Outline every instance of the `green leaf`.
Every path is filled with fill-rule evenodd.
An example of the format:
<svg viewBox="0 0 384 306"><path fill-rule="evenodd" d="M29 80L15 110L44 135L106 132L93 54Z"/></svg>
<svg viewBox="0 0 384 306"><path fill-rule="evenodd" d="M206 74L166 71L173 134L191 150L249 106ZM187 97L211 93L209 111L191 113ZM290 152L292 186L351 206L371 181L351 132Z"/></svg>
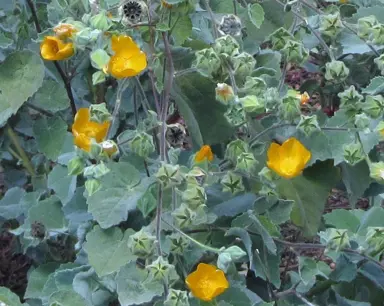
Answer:
<svg viewBox="0 0 384 306"><path fill-rule="evenodd" d="M9 47L13 44L13 40L5 36L4 33L0 33L0 47L1 49L5 49Z"/></svg>
<svg viewBox="0 0 384 306"><path fill-rule="evenodd" d="M247 8L248 8L248 14L251 22L259 29L261 26L264 20L264 11L263 7L259 4L257 3L255 3L251 5L249 4Z"/></svg>
<svg viewBox="0 0 384 306"><path fill-rule="evenodd" d="M251 193L247 193L245 194L239 195L232 198L226 201L222 202L218 204L213 207L213 213L217 215L219 217L224 216L233 217L250 209L252 209L253 205L254 201L255 203L256 198L255 194Z"/></svg>
<svg viewBox="0 0 384 306"><path fill-rule="evenodd" d="M226 110L225 106L216 101L215 96L215 84L209 79L204 77L197 73L190 74L181 76L176 78L173 88L173 93L177 105L188 127L191 135L195 144L199 147L205 144L217 144L228 139L232 134L234 130L224 116Z"/></svg>
<svg viewBox="0 0 384 306"><path fill-rule="evenodd" d="M246 249L248 255L249 261L251 265L250 269L254 271L253 258L252 241L249 234L245 229L237 227L233 227L228 230L225 235L228 236L235 236L240 237Z"/></svg>
<svg viewBox="0 0 384 306"><path fill-rule="evenodd" d="M100 71L96 71L96 72L92 74L92 84L95 85L105 82L106 78L106 74L105 76L104 72Z"/></svg>
<svg viewBox="0 0 384 306"><path fill-rule="evenodd" d="M354 280L356 278L357 274L357 267L356 263L352 262L346 255L342 254L339 254L341 255L337 258L336 265L335 269L330 273L329 277L333 280L339 282L350 282Z"/></svg>
<svg viewBox="0 0 384 306"><path fill-rule="evenodd" d="M68 175L68 171L66 167L60 165L56 165L48 175L48 188L54 190L56 195L61 201L63 205L66 205L72 198L74 194L76 189L76 185L77 177Z"/></svg>
<svg viewBox="0 0 384 306"><path fill-rule="evenodd" d="M371 306L372 304L367 302L359 301L355 301L342 296L336 292L335 291L336 301L336 305L343 306Z"/></svg>
<svg viewBox="0 0 384 306"><path fill-rule="evenodd" d="M21 302L19 297L9 289L5 287L0 287L0 302L3 302L1 304L5 305L6 306L22 306Z"/></svg>
<svg viewBox="0 0 384 306"><path fill-rule="evenodd" d="M95 226L91 232L86 235L86 243L84 244L84 248L88 255L89 262L95 270L99 277L101 277L118 271L123 266L129 262L136 260L136 256L132 255L128 247L128 237L135 232L131 229L126 230L124 234L120 229L116 227L105 230L102 230L99 226Z"/></svg>
<svg viewBox="0 0 384 306"><path fill-rule="evenodd" d="M184 15L177 19L175 26L172 31L172 36L174 37L175 43L176 46L181 45L184 43L187 38L191 36L192 30L192 22L189 16L190 15Z"/></svg>
<svg viewBox="0 0 384 306"><path fill-rule="evenodd" d="M281 55L279 52L268 49L263 49L265 50L260 50L260 51L255 57L256 61L256 65L255 67L256 71L265 71L266 67L267 69L271 69L274 71L273 75L277 78L279 78L281 74L281 71L279 63L281 62ZM255 73L251 74L254 75Z"/></svg>
<svg viewBox="0 0 384 306"><path fill-rule="evenodd" d="M102 49L98 49L91 52L90 57L92 66L97 69L102 70L103 70L108 63L110 59L110 57L106 51Z"/></svg>
<svg viewBox="0 0 384 306"><path fill-rule="evenodd" d="M59 117L41 117L40 119L36 120L33 126L33 130L34 136L37 142L38 148L41 153L45 154L47 158L53 161L56 161L62 150L63 146L67 133L67 124Z"/></svg>
<svg viewBox="0 0 384 306"><path fill-rule="evenodd" d="M25 194L25 190L19 187L15 187L8 190L7 191L4 196L0 201L0 216L5 219L15 219L25 212L21 201Z"/></svg>
<svg viewBox="0 0 384 306"><path fill-rule="evenodd" d="M362 93L368 94L371 95L376 95L382 93L384 90L384 78L383 76L379 76L371 79L370 83L367 87L362 89Z"/></svg>
<svg viewBox="0 0 384 306"><path fill-rule="evenodd" d="M313 259L308 257L300 256L299 259L299 274L303 285L308 285L310 286L314 284L316 280L316 276L319 275L325 278L327 278L331 271L330 267L325 263L321 261L317 262Z"/></svg>
<svg viewBox="0 0 384 306"><path fill-rule="evenodd" d="M55 112L61 111L67 109L69 106L69 99L66 91L62 84L50 79L46 79L43 83L42 87L37 91L32 100L31 104L48 111Z"/></svg>
<svg viewBox="0 0 384 306"><path fill-rule="evenodd" d="M187 0L164 0L165 3L173 5L176 4L182 3L186 1Z"/></svg>
<svg viewBox="0 0 384 306"><path fill-rule="evenodd" d="M36 54L30 51L25 50L23 51L18 51L8 56L0 66L0 102L0 127L4 125L11 116L16 113L26 100L34 94L42 85L45 73L45 68L42 59Z"/></svg>
<svg viewBox="0 0 384 306"><path fill-rule="evenodd" d="M338 169L332 166L332 162L328 161L329 162L319 162L305 171L304 175L296 177L292 179L282 179L277 182L277 188L280 196L288 200L293 200L295 203L291 215L291 219L294 223L296 225L302 228L305 236L312 236L316 235L319 226L321 222L321 218L329 191L338 181L340 176Z"/></svg>
<svg viewBox="0 0 384 306"><path fill-rule="evenodd" d="M133 187L137 186L140 182L140 172L131 164L127 162L111 162L105 165L111 170L101 178L102 188L105 189L116 187Z"/></svg>
<svg viewBox="0 0 384 306"><path fill-rule="evenodd" d="M325 223L338 229L346 229L352 232L352 233L356 233L360 225L360 221L358 217L352 212L348 210L341 209L338 209L334 210L330 213L324 215Z"/></svg>
<svg viewBox="0 0 384 306"><path fill-rule="evenodd" d="M52 294L49 298L49 305L72 306L87 306L87 302L78 294L73 290L61 290Z"/></svg>
<svg viewBox="0 0 384 306"><path fill-rule="evenodd" d="M281 199L275 202L269 201L264 197L261 197L256 200L254 204L254 209L256 214L263 215L270 219L273 223L277 224L281 224L289 220L290 216L293 207L294 201L284 200Z"/></svg>
<svg viewBox="0 0 384 306"><path fill-rule="evenodd" d="M67 225L62 208L60 201L55 196L51 196L51 197L41 201L34 206L29 209L26 221L25 220L25 225L29 226L36 222L42 223L48 231L51 230L60 232L66 229Z"/></svg>
<svg viewBox="0 0 384 306"><path fill-rule="evenodd" d="M150 186L138 202L137 207L142 213L145 218L155 209L157 205L157 201L156 198L153 193L155 188L151 188Z"/></svg>
<svg viewBox="0 0 384 306"><path fill-rule="evenodd" d="M151 302L153 298L162 294L163 292L163 285L159 282L148 282L147 277L147 271L140 269L136 266L135 262L132 262L121 268L116 277L117 291L119 301L122 306L138 305Z"/></svg>
<svg viewBox="0 0 384 306"><path fill-rule="evenodd" d="M380 290L384 290L384 273L383 269L378 268L378 266L372 262L368 261L360 267L359 272L370 280L375 283L375 284Z"/></svg>
<svg viewBox="0 0 384 306"><path fill-rule="evenodd" d="M262 301L257 295L252 292L249 291L244 285L240 284L234 284L236 285L231 285L228 289L224 291L224 293L220 295L216 298L219 302L219 306L224 301L230 305L239 306L246 306L255 305L255 303ZM254 299L251 302L250 296ZM252 294L247 294L250 292Z"/></svg>
<svg viewBox="0 0 384 306"><path fill-rule="evenodd" d="M24 298L28 299L33 298L39 299L41 296L42 291L48 279L49 275L55 271L59 264L55 263L46 263L48 264L43 264L39 266L29 274L28 279L28 283L26 291Z"/></svg>
<svg viewBox="0 0 384 306"><path fill-rule="evenodd" d="M360 220L360 225L357 231L357 234L364 236L366 233L368 227L379 227L383 226L384 214L384 208L375 206L375 207L370 208L367 212L364 213Z"/></svg>

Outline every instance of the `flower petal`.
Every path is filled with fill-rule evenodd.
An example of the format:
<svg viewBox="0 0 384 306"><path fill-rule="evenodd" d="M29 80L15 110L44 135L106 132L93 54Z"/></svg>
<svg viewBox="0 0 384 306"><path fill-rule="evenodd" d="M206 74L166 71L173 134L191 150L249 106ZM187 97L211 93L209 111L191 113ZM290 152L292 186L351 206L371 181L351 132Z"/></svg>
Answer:
<svg viewBox="0 0 384 306"><path fill-rule="evenodd" d="M136 43L134 42L130 36L123 35L119 35L119 36L114 35L112 38L112 46L111 44L112 50L116 53L118 53L124 51L128 51L132 53L138 53L140 50Z"/></svg>
<svg viewBox="0 0 384 306"><path fill-rule="evenodd" d="M77 133L79 134L84 132L85 130L84 128L87 123L88 123L90 119L90 115L89 110L88 108L79 108L75 116L74 122L72 126L72 131L73 133Z"/></svg>

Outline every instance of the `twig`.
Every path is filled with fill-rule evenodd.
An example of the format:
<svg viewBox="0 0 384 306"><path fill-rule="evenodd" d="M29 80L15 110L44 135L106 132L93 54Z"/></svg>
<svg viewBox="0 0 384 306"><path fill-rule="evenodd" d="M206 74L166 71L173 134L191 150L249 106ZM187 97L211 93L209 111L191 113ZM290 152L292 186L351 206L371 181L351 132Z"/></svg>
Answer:
<svg viewBox="0 0 384 306"><path fill-rule="evenodd" d="M123 79L119 82L116 96L116 100L113 113L112 114L112 119L107 135L108 138L111 138L111 133L117 119L119 112L119 111L121 104L122 99L122 95L127 86L128 82L128 79L126 78L124 79Z"/></svg>
<svg viewBox="0 0 384 306"><path fill-rule="evenodd" d="M136 76L135 78L137 86L138 87L142 97L142 102L141 104L145 113L148 115L148 110L150 109L150 105L148 101L147 97L144 90L138 77Z"/></svg>
<svg viewBox="0 0 384 306"><path fill-rule="evenodd" d="M219 37L219 33L217 27L216 21L212 10L209 4L209 0L204 0L205 7L209 15L211 20L214 33L214 37L217 38Z"/></svg>
<svg viewBox="0 0 384 306"><path fill-rule="evenodd" d="M159 183L158 188L157 200L156 219L156 232L157 248L157 252L158 256L162 256L161 237L161 222L162 218L161 217L162 213L163 195L163 188Z"/></svg>
<svg viewBox="0 0 384 306"><path fill-rule="evenodd" d="M71 87L70 80L64 72L60 65L57 61L53 61L54 64L59 74L63 81L70 102L70 106L72 111L73 116L75 116L77 111L76 108L75 102ZM32 16L36 29L37 32L39 33L43 32L39 22L37 15L36 9L32 1L33 0L27 0L27 3L31 11Z"/></svg>

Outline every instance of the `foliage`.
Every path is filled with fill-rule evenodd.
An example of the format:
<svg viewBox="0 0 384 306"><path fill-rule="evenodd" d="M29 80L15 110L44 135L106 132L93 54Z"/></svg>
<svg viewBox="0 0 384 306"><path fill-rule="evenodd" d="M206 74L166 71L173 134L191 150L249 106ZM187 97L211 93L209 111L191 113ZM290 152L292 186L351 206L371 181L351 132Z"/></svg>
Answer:
<svg viewBox="0 0 384 306"><path fill-rule="evenodd" d="M384 180L384 157L382 149L384 138L384 53L383 0L363 1L195 0L10 0L0 2L0 145L3 195L0 199L0 221L3 229L15 235L14 253L23 253L33 261L24 295L18 296L7 288L0 286L0 305L98 306L113 305L200 306L307 305L381 305L384 298L384 209L381 203ZM333 188L345 188L351 209L336 209L324 212L329 194ZM319 75L322 81L310 79L295 87L284 81L291 66ZM369 197L369 207L363 210L354 206L361 196ZM285 230L295 228L296 241L289 241ZM298 266L288 267L293 258Z"/></svg>

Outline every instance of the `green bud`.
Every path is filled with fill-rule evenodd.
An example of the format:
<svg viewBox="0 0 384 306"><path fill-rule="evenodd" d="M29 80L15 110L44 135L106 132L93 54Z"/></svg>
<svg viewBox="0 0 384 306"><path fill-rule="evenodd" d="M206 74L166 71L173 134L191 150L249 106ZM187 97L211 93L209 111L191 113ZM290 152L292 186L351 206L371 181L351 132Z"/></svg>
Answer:
<svg viewBox="0 0 384 306"><path fill-rule="evenodd" d="M241 155L243 153L249 152L249 147L247 143L240 139L236 139L228 144L226 148L225 158L229 160L234 164L236 164L239 155Z"/></svg>
<svg viewBox="0 0 384 306"><path fill-rule="evenodd" d="M377 132L379 135L380 141L384 141L384 121L380 121L377 126L376 125L375 132Z"/></svg>
<svg viewBox="0 0 384 306"><path fill-rule="evenodd" d="M218 83L215 90L216 94L216 100L224 104L225 105L227 105L235 100L235 97L233 89L230 85L228 85L225 83Z"/></svg>
<svg viewBox="0 0 384 306"><path fill-rule="evenodd" d="M229 14L223 16L218 26L218 30L221 35L229 35L237 37L242 35L242 26L240 18L233 14Z"/></svg>
<svg viewBox="0 0 384 306"><path fill-rule="evenodd" d="M370 171L370 177L382 184L384 183L384 162L378 162L374 163L370 163L369 167Z"/></svg>
<svg viewBox="0 0 384 306"><path fill-rule="evenodd" d="M243 108L246 113L259 114L264 113L265 109L264 107L264 103L260 102L258 98L256 96L252 95L248 95L244 97L239 99L240 103L242 104Z"/></svg>
<svg viewBox="0 0 384 306"><path fill-rule="evenodd" d="M236 194L244 191L245 189L243 184L242 177L238 175L231 171L228 171L226 175L221 179L221 184L223 187L223 192L231 192L232 194Z"/></svg>
<svg viewBox="0 0 384 306"><path fill-rule="evenodd" d="M139 123L137 127L137 130L147 132L150 130L152 130L161 125L161 121L158 120L158 118L157 113L151 110L148 110L148 114L146 118L140 122Z"/></svg>
<svg viewBox="0 0 384 306"><path fill-rule="evenodd" d="M190 244L188 239L178 233L174 233L167 237L170 241L170 252L174 254L182 255L189 245Z"/></svg>
<svg viewBox="0 0 384 306"><path fill-rule="evenodd" d="M186 291L176 290L171 288L164 302L164 306L190 306L189 301L188 294Z"/></svg>
<svg viewBox="0 0 384 306"><path fill-rule="evenodd" d="M78 175L82 173L84 169L84 162L83 158L77 156L73 158L68 162L68 175Z"/></svg>
<svg viewBox="0 0 384 306"><path fill-rule="evenodd" d="M269 87L271 88L267 88L263 95L263 100L267 111L275 108L276 106L281 104L281 98L278 89L274 87Z"/></svg>
<svg viewBox="0 0 384 306"><path fill-rule="evenodd" d="M193 65L199 72L201 74L204 76L209 77L216 77L218 73L221 68L221 61L219 57L216 53L212 48L207 48L209 49L204 49L200 50L195 53L196 59Z"/></svg>
<svg viewBox="0 0 384 306"><path fill-rule="evenodd" d="M140 156L144 158L146 158L155 151L155 148L152 136L148 134L145 132L137 132L135 136L128 143L128 145L131 151Z"/></svg>
<svg viewBox="0 0 384 306"><path fill-rule="evenodd" d="M363 96L357 91L353 85L349 87L349 88L338 94L338 96L340 99L340 108L346 109L349 110L357 110L358 108L359 103L363 100Z"/></svg>
<svg viewBox="0 0 384 306"><path fill-rule="evenodd" d="M240 103L236 103L234 104L230 104L225 114L224 114L227 120L231 125L236 126L244 123L246 118L246 115L244 110L241 104Z"/></svg>
<svg viewBox="0 0 384 306"><path fill-rule="evenodd" d="M228 270L232 262L231 256L230 254L226 252L223 252L219 254L217 261L217 267L221 270L225 272Z"/></svg>
<svg viewBox="0 0 384 306"><path fill-rule="evenodd" d="M183 182L184 178L179 165L175 165L163 163L159 169L155 176L159 182L164 188L168 188L179 185Z"/></svg>
<svg viewBox="0 0 384 306"><path fill-rule="evenodd" d="M168 260L163 259L163 257L159 256L156 260L152 262L152 264L145 266L148 271L150 279L152 280L164 282L168 285L171 276L175 273L175 269L174 265L169 264Z"/></svg>
<svg viewBox="0 0 384 306"><path fill-rule="evenodd" d="M263 185L260 191L259 190L259 195L267 198L267 200L272 199L275 203L279 198L279 196L275 189L268 185Z"/></svg>
<svg viewBox="0 0 384 306"><path fill-rule="evenodd" d="M83 173L85 177L88 177L99 178L110 172L110 170L102 161L100 164L88 166L89 167L84 168L84 172Z"/></svg>
<svg viewBox="0 0 384 306"><path fill-rule="evenodd" d="M279 177L276 173L269 168L267 167L263 167L263 168L258 174L262 182L269 183L274 181L278 179Z"/></svg>
<svg viewBox="0 0 384 306"><path fill-rule="evenodd" d="M366 236L366 240L369 245L374 248L374 251L379 254L383 252L384 252L384 227L368 227L368 230Z"/></svg>
<svg viewBox="0 0 384 306"><path fill-rule="evenodd" d="M243 80L252 73L256 64L256 61L252 55L248 53L244 52L243 52L232 58L235 74L235 76L241 80Z"/></svg>
<svg viewBox="0 0 384 306"><path fill-rule="evenodd" d="M301 113L300 108L300 101L301 100L296 97L292 96L286 96L282 101L279 108L279 116L285 120L292 122L297 118L299 117Z"/></svg>
<svg viewBox="0 0 384 306"><path fill-rule="evenodd" d="M94 138L93 140L92 138L91 143L90 150L88 154L91 159L98 159L102 153L103 150L100 144L95 142Z"/></svg>
<svg viewBox="0 0 384 306"><path fill-rule="evenodd" d="M244 86L240 91L247 94L248 95L262 96L265 91L267 87L267 85L265 81L261 78L257 77L253 77L247 76L246 79Z"/></svg>
<svg viewBox="0 0 384 306"><path fill-rule="evenodd" d="M300 120L297 126L297 129L301 131L307 136L309 136L316 131L320 131L320 127L316 115L309 116L301 115L300 118Z"/></svg>
<svg viewBox="0 0 384 306"><path fill-rule="evenodd" d="M200 168L198 167L194 167L186 174L186 178L189 185L190 184L202 185L206 177L206 173Z"/></svg>
<svg viewBox="0 0 384 306"><path fill-rule="evenodd" d="M349 70L344 63L345 62L339 61L333 60L333 61L326 63L326 68L325 79L333 82L338 83L342 82L346 80L349 74Z"/></svg>
<svg viewBox="0 0 384 306"><path fill-rule="evenodd" d="M103 123L107 121L111 121L112 120L112 116L107 109L106 104L107 103L102 103L100 104L93 104L89 107L90 115L90 121L98 122L99 123Z"/></svg>
<svg viewBox="0 0 384 306"><path fill-rule="evenodd" d="M384 25L382 24L378 24L374 26L373 26L371 30L371 32L369 38L372 43L376 45L383 45L384 43Z"/></svg>
<svg viewBox="0 0 384 306"><path fill-rule="evenodd" d="M347 144L343 146L343 155L346 162L352 165L354 165L363 160L365 156L361 144L356 142L352 142L354 143Z"/></svg>
<svg viewBox="0 0 384 306"><path fill-rule="evenodd" d="M344 27L339 13L334 14L322 15L320 17L320 23L319 32L324 35L333 38L337 36L343 29Z"/></svg>
<svg viewBox="0 0 384 306"><path fill-rule="evenodd" d="M285 45L281 52L286 58L288 62L290 62L295 63L300 65L301 64L307 60L309 56L309 52L304 46L301 42L299 42L292 40L288 40Z"/></svg>
<svg viewBox="0 0 384 306"><path fill-rule="evenodd" d="M380 71L381 74L384 75L384 54L381 54L380 56L374 59L374 62Z"/></svg>
<svg viewBox="0 0 384 306"><path fill-rule="evenodd" d="M97 40L101 33L101 31L97 29L92 30L91 28L85 28L75 34L74 38L75 44L77 48L81 50L85 50L86 46L91 43L95 42Z"/></svg>
<svg viewBox="0 0 384 306"><path fill-rule="evenodd" d="M105 70L105 69L109 62L110 58L110 57L107 52L103 49L97 49L93 51L90 54L91 63L93 67L99 70ZM92 104L91 107L101 105L99 104Z"/></svg>
<svg viewBox="0 0 384 306"><path fill-rule="evenodd" d="M333 249L337 251L341 251L345 248L350 247L350 242L348 234L348 230L344 229L341 229L329 228L324 232L320 232L319 235L321 239L321 242L327 245L327 248Z"/></svg>
<svg viewBox="0 0 384 306"><path fill-rule="evenodd" d="M240 260L244 257L248 255L247 254L244 250L237 246L231 246L227 248L222 252L224 253L228 253L230 256L232 261L236 262Z"/></svg>
<svg viewBox="0 0 384 306"><path fill-rule="evenodd" d="M178 208L171 213L176 225L180 228L184 228L189 226L193 224L191 223L196 219L197 213L192 210L184 203L182 203Z"/></svg>
<svg viewBox="0 0 384 306"><path fill-rule="evenodd" d="M371 120L371 118L369 117L364 113L360 114L357 114L355 117L355 125L358 129L363 130L367 129L369 127Z"/></svg>
<svg viewBox="0 0 384 306"><path fill-rule="evenodd" d="M89 21L91 26L95 29L97 29L104 32L105 31L106 31L112 26L112 22L107 16L105 11L103 11L91 17Z"/></svg>
<svg viewBox="0 0 384 306"><path fill-rule="evenodd" d="M213 45L213 49L218 55L222 55L227 58L228 57L232 57L239 54L239 45L235 38L229 35L225 35L225 36L220 37L215 40L215 44Z"/></svg>
<svg viewBox="0 0 384 306"><path fill-rule="evenodd" d="M279 51L284 48L285 45L288 40L293 40L294 38L290 32L285 29L286 28L281 27L272 33L269 37L272 43L272 48L275 50Z"/></svg>
<svg viewBox="0 0 384 306"><path fill-rule="evenodd" d="M362 103L362 109L366 114L375 119L380 117L383 116L384 106L384 100L383 96L379 95L371 96L372 95L367 95L364 103Z"/></svg>
<svg viewBox="0 0 384 306"><path fill-rule="evenodd" d="M150 257L153 253L155 249L155 247L156 237L147 232L142 228L142 229L129 237L128 242L128 246L133 254L141 258L146 258Z"/></svg>
<svg viewBox="0 0 384 306"><path fill-rule="evenodd" d="M104 153L109 157L113 157L119 154L119 151L118 146L114 141L110 140L106 140L101 143L101 147L102 147Z"/></svg>
<svg viewBox="0 0 384 306"><path fill-rule="evenodd" d="M90 196L94 194L96 192L101 188L101 183L96 179L88 179L85 183L85 188L88 194L88 196Z"/></svg>
<svg viewBox="0 0 384 306"><path fill-rule="evenodd" d="M182 201L187 204L190 209L194 210L201 205L204 205L206 201L207 197L206 193L204 188L194 184L188 184L187 188L182 194Z"/></svg>
<svg viewBox="0 0 384 306"><path fill-rule="evenodd" d="M253 154L251 153L242 152L237 158L236 166L235 170L238 170L249 174L253 173L258 163Z"/></svg>
<svg viewBox="0 0 384 306"><path fill-rule="evenodd" d="M358 35L359 37L364 39L368 39L372 31L372 28L379 23L374 15L370 15L370 16L363 17L358 19L357 25Z"/></svg>

